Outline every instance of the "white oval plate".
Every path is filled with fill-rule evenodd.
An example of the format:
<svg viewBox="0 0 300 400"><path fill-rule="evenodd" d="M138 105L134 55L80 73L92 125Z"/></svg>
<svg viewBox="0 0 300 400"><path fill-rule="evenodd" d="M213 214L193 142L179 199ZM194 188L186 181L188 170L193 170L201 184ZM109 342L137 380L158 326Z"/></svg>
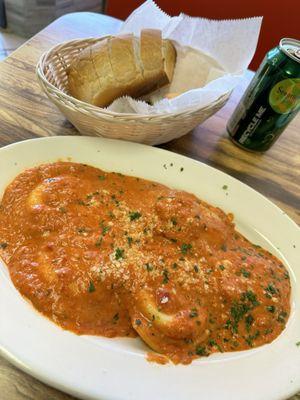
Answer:
<svg viewBox="0 0 300 400"><path fill-rule="evenodd" d="M285 399L300 390L300 346L295 346L300 339L300 229L285 213L257 192L235 179L213 168L185 157L163 150L133 143L88 137L53 137L20 142L0 149L0 198L8 183L18 174L27 168L60 159L89 164L110 171L116 171L160 182L166 185L191 192L210 203L234 214L238 229L250 240L265 247L283 260L289 269L292 282L292 313L285 330L273 343L251 350L231 353L217 354L198 360L187 366L169 364L164 366L147 362L145 357L148 348L138 339L108 339L100 337L80 336L64 331L36 312L19 294L11 282L5 265L0 263L0 348L4 356L23 370L50 385L84 399L119 400L151 400L156 399L171 400L274 400ZM223 189L224 184L229 188Z"/></svg>

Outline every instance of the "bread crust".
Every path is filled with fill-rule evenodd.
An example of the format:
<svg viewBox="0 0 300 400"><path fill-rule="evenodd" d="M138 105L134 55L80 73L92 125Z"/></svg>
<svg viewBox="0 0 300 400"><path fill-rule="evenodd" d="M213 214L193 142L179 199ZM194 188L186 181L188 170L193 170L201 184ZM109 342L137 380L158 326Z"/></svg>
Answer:
<svg viewBox="0 0 300 400"><path fill-rule="evenodd" d="M162 40L161 31L150 29L141 30L141 37L137 38L130 34L116 36L107 38L83 50L70 66L68 70L69 91L72 96L82 101L101 107L105 107L112 103L116 98L126 95L137 98L159 88L171 82L176 60L176 51L172 43L167 40Z"/></svg>

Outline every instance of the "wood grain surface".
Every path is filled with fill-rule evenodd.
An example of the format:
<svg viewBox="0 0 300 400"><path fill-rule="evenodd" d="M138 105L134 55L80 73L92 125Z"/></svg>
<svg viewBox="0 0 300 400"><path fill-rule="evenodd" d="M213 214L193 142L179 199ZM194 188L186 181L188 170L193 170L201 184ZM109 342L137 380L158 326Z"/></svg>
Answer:
<svg viewBox="0 0 300 400"><path fill-rule="evenodd" d="M256 154L243 151L231 143L226 132L226 122L254 73L247 72L243 81L235 91L226 106L204 123L186 136L160 147L194 158L228 173L257 190L278 205L299 224L300 220L300 114L295 118L274 146L265 154ZM59 135L73 135L78 133L41 91L35 77L35 66L41 54L55 44L67 40L114 33L122 22L106 16L88 13L78 13L64 16L54 22L23 45L0 64L0 146L35 137ZM22 372L0 357L0 400L63 400L73 398L47 386ZM300 400L300 393L289 400Z"/></svg>

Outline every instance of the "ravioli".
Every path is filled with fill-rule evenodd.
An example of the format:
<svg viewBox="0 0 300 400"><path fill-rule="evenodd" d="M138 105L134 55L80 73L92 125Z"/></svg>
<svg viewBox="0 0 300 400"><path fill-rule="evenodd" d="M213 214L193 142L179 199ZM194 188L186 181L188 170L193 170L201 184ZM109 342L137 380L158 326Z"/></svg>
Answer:
<svg viewBox="0 0 300 400"><path fill-rule="evenodd" d="M188 193L169 188L157 183L113 172L109 173L86 165L66 162L57 162L27 170L19 175L6 189L0 207L0 253L9 270L12 281L21 294L40 312L63 328L79 334L88 334L110 337L139 335L150 348L162 354L175 363L189 363L195 358L215 353L250 349L273 341L284 329L290 313L290 298L291 292L289 274L280 260L259 246L251 243L234 229L233 214L228 214Z"/></svg>

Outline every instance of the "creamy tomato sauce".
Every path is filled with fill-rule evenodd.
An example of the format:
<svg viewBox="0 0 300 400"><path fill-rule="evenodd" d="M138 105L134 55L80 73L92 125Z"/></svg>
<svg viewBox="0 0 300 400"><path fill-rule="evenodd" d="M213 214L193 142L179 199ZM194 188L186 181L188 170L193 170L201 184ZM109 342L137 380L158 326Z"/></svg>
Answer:
<svg viewBox="0 0 300 400"><path fill-rule="evenodd" d="M107 337L139 335L152 349L167 356L175 363L189 363L192 359L213 353L248 349L268 343L275 339L284 328L290 312L290 282L288 273L281 261L264 249L251 243L235 230L233 216L200 200L191 194L171 189L157 183L116 173L108 173L86 165L58 162L27 170L18 176L6 189L0 208L0 254L8 267L13 284L39 311L62 327L78 334L102 335Z"/></svg>

